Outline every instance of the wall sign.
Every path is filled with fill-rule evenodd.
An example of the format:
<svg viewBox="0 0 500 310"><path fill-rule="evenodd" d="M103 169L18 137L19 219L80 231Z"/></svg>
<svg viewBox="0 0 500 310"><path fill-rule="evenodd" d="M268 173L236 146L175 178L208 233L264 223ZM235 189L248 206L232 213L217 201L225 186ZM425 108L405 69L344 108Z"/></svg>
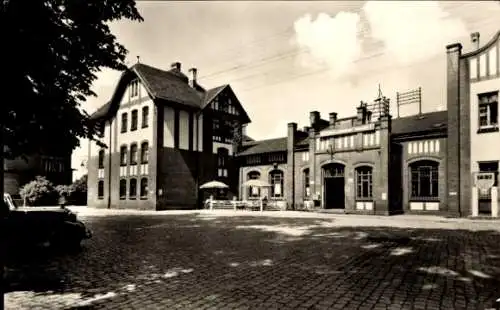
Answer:
<svg viewBox="0 0 500 310"><path fill-rule="evenodd" d="M381 194L381 198L382 200L386 200L387 199L387 195L385 192Z"/></svg>
<svg viewBox="0 0 500 310"><path fill-rule="evenodd" d="M456 196L457 194L457 192L449 192L449 195L452 196Z"/></svg>

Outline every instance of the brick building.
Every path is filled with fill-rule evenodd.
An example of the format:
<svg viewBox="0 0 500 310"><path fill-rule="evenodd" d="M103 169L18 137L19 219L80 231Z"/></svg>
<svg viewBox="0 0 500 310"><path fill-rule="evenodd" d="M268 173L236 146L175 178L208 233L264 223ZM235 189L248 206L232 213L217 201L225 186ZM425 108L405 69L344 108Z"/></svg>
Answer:
<svg viewBox="0 0 500 310"><path fill-rule="evenodd" d="M207 91L196 82L196 70L191 70L191 79L182 73L178 62L168 72L137 63L122 75L110 102L96 112L92 117L104 125L102 139L110 147L102 150L92 143L89 152L89 204L105 207L156 209L195 207L201 200L199 185L216 178L231 186L227 198L254 199L264 196L290 208L299 209L312 204L318 208L333 209L348 213L385 214L408 213L466 216L482 214L498 216L498 163L500 156L498 121L498 90L500 86L499 33L480 49L478 33L471 37L477 45L474 51L462 55L461 44L447 45L447 110L402 117L390 115L388 98L380 96L371 102L361 102L353 116L340 119L334 111L324 120L318 111L310 111L310 123L300 130L296 123L289 123L286 137L257 141L249 139L243 129L251 121L228 84ZM475 179L476 172L492 172L495 179L493 189L478 193ZM250 179L262 179L269 182L270 188L244 188L241 184ZM419 98L414 103L421 105L420 90L397 95L397 107L408 98Z"/></svg>
<svg viewBox="0 0 500 310"><path fill-rule="evenodd" d="M498 122L498 92L500 88L499 46L500 31L491 40L480 48L479 33L470 34L475 50L462 54L462 45L458 43L447 46L448 67L447 72L447 97L449 113L448 118L449 127L448 134L448 174L450 205L459 210L462 215L487 215L498 216L498 165L500 158L500 136ZM478 172L493 172L494 183L492 189L480 194L476 185L476 176Z"/></svg>
<svg viewBox="0 0 500 310"><path fill-rule="evenodd" d="M36 176L44 176L55 185L64 184L70 184L72 180L71 157L71 150L53 150L49 151L42 151L37 154L32 155L25 158L18 158L4 161L4 169L5 173L4 182L4 191L15 197L19 194L20 188L25 184L35 179Z"/></svg>
<svg viewBox="0 0 500 310"><path fill-rule="evenodd" d="M446 173L446 128L447 112L435 112L394 119L389 114L389 101L384 97L379 97L371 104L362 102L358 108L355 116L337 119L337 113L330 113L328 120L322 119L319 112L315 111L310 112L310 125L300 130L295 123L288 124L288 136L283 138L243 143L243 150L238 155L241 164L240 183L252 178L260 178L269 182L272 187L268 190L248 189L241 193L245 200L264 195L273 200L285 200L289 205L299 209L303 207L306 201L314 201L316 207L341 210L348 213L391 214L411 211L416 212L437 213L446 210L446 183L442 181Z"/></svg>
<svg viewBox="0 0 500 310"><path fill-rule="evenodd" d="M338 119L336 113L330 113L328 120L321 118L317 111L310 112L310 125L300 130L295 123L289 123L287 137L244 143L242 151L238 154L240 165L240 184L249 179L260 178L270 182L271 189L247 189L240 194L245 200L265 196L273 200L283 200L290 206L301 209L306 202L313 201L317 208L337 209L347 213L387 214L406 213L437 214L455 216L498 216L498 163L500 159L500 135L498 127L498 91L500 87L499 48L500 31L486 44L479 48L479 33L470 35L476 50L462 55L462 45L458 43L447 46L447 110L394 119L389 113L388 102L385 98L377 98L373 104L362 103L353 117ZM477 172L491 172L494 179L493 187L489 191L479 192L475 181ZM385 110L375 108L384 102L388 106Z"/></svg>
<svg viewBox="0 0 500 310"><path fill-rule="evenodd" d="M156 210L172 208L194 208L201 200L199 186L204 183L216 179L230 185L229 194L237 192L237 170L233 158L237 145L245 138L243 134L244 125L251 121L230 86L226 85L206 90L197 82L197 69L190 69L191 77L187 77L181 70L181 64L175 62L168 71L137 63L122 74L110 101L95 112L92 117L103 128L101 138L108 148L101 148L91 141L89 148L88 173L88 204L100 207L151 209Z"/></svg>

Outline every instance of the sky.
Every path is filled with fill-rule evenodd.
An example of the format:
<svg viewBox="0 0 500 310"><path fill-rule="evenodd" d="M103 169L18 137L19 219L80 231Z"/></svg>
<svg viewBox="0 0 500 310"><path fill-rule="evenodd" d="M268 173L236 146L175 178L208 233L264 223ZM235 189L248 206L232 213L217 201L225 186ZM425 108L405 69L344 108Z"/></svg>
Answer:
<svg viewBox="0 0 500 310"><path fill-rule="evenodd" d="M446 109L445 96L446 44L461 42L465 52L471 50L470 33L479 31L481 45L489 41L500 28L500 3L496 1L292 1L171 1L138 1L137 6L145 22L118 21L110 25L112 32L129 51L126 64L133 65L139 55L141 63L168 70L173 62L181 62L184 73L191 67L198 68L199 83L207 88L229 83L252 120L247 129L247 134L256 140L286 136L287 123L296 122L300 128L309 124L309 111L318 110L323 118L328 119L328 113L337 112L339 117L353 116L360 101L372 101L378 93L379 84L383 94L391 99L392 115L396 117L395 101L396 93L422 87L422 113ZM91 97L81 106L90 114L110 99L121 72L103 69L92 86L98 97ZM80 165L88 156L88 141L82 139L81 146L73 152L72 165L76 170L73 178L79 178L86 170ZM401 107L400 116L418 113L416 105Z"/></svg>

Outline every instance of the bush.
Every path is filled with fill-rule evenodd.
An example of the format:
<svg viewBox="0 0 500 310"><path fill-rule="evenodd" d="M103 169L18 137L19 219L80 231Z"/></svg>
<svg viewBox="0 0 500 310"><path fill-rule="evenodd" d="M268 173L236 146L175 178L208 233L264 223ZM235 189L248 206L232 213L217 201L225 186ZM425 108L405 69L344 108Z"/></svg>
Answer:
<svg viewBox="0 0 500 310"><path fill-rule="evenodd" d="M87 203L87 175L83 175L80 179L76 180L73 184L70 185L71 192L70 197L71 203L75 205L86 205Z"/></svg>
<svg viewBox="0 0 500 310"><path fill-rule="evenodd" d="M21 197L25 200L27 204L34 206L53 205L57 204L58 193L51 182L44 177L38 175L34 180L26 184L21 188L20 193Z"/></svg>

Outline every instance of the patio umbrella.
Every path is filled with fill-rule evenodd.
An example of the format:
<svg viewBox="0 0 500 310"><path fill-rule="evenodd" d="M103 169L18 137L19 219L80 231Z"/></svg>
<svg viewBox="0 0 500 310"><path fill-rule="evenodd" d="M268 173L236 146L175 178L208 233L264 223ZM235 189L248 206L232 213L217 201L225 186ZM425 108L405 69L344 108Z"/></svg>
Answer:
<svg viewBox="0 0 500 310"><path fill-rule="evenodd" d="M200 189L222 189L230 187L222 182L216 181L210 181L200 186Z"/></svg>

